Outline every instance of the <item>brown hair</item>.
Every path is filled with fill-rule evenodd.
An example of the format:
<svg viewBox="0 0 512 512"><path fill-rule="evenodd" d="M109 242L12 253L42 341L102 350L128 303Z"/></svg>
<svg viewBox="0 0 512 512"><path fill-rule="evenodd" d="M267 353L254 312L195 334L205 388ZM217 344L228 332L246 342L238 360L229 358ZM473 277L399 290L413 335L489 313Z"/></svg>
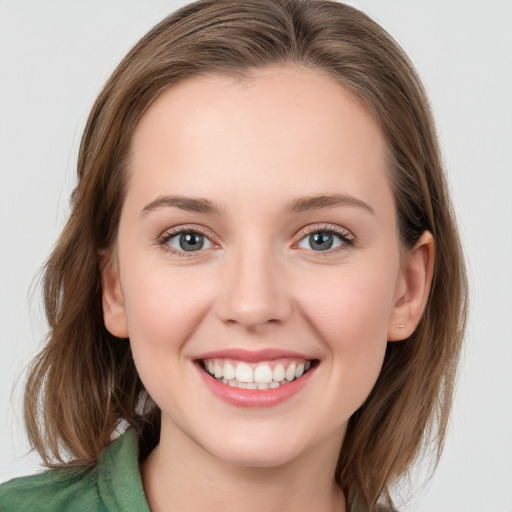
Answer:
<svg viewBox="0 0 512 512"><path fill-rule="evenodd" d="M389 343L380 377L367 400L350 419L335 476L350 502L358 505L360 511L373 510L380 496L391 505L390 484L407 470L426 441L435 443L437 462L443 444L466 317L467 291L464 263L441 161L432 117L424 90L408 58L390 36L367 16L352 7L325 0L205 0L186 6L162 21L135 45L113 73L95 103L85 128L78 159L78 184L70 217L44 270L44 300L50 329L45 347L33 362L26 387L25 416L30 441L48 466L64 462L63 453L68 453L76 464L95 464L120 419L140 428L141 421L158 429L158 410L146 395L133 363L128 340L118 340L105 329L102 310L99 254L114 245L125 191L125 173L132 133L144 112L166 88L203 72L242 77L263 66L296 64L328 73L362 100L380 123L390 148L390 174L395 196L400 236L403 246L410 249L426 229L432 233L436 246L434 277L426 309L416 332L405 342Z"/></svg>

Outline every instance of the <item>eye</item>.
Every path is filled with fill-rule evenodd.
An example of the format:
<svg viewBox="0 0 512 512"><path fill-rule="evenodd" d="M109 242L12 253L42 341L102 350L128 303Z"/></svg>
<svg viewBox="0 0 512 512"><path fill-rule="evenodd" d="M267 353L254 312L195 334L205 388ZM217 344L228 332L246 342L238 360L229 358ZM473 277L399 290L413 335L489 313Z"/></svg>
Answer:
<svg viewBox="0 0 512 512"><path fill-rule="evenodd" d="M188 253L197 252L206 249L210 249L215 246L212 242L204 233L197 229L184 229L165 233L159 242L164 248L179 256L184 256Z"/></svg>
<svg viewBox="0 0 512 512"><path fill-rule="evenodd" d="M310 231L306 236L301 239L297 245L299 248L311 250L316 252L331 251L335 250L344 246L349 246L353 245L353 239L348 231L337 228L329 227L321 228L315 227L314 231Z"/></svg>

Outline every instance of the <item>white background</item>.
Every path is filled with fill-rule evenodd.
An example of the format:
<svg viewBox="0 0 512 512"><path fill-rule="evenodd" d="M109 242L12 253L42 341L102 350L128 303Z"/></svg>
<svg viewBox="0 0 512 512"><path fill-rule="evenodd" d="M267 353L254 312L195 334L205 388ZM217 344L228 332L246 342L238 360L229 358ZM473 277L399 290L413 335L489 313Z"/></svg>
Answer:
<svg viewBox="0 0 512 512"><path fill-rule="evenodd" d="M472 305L464 359L445 453L435 476L427 487L413 486L403 511L434 512L512 512L512 338L510 322L512 307L512 0L356 0L349 2L378 20L408 52L425 82L433 104L456 209L469 262ZM0 481L39 470L35 455L27 454L21 411L23 368L40 345L45 329L37 288L31 285L37 272L52 248L68 212L68 200L74 181L78 142L90 107L101 86L122 56L149 28L183 2L156 0L53 0L0 0L0 327L0 417Z"/></svg>

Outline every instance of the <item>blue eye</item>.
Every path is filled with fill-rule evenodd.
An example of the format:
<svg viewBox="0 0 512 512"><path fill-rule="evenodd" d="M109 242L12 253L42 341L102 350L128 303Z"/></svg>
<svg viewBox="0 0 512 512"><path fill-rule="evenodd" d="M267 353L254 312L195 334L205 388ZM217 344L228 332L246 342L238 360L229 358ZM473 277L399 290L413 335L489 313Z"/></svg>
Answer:
<svg viewBox="0 0 512 512"><path fill-rule="evenodd" d="M306 236L298 243L298 247L315 251L327 251L338 248L344 245L351 245L352 241L348 237L348 233L342 232L338 232L337 230L327 229L321 229L313 232Z"/></svg>
<svg viewBox="0 0 512 512"><path fill-rule="evenodd" d="M177 256L191 256L195 252L199 253L203 250L207 250L216 247L214 243L209 239L207 235L197 228L192 229L188 228L175 231L167 232L160 238L159 243L163 248ZM298 242L297 247L313 251L317 253L324 253L328 254L346 246L353 246L353 238L350 232L340 228L316 226L314 230L310 228L309 233Z"/></svg>
<svg viewBox="0 0 512 512"><path fill-rule="evenodd" d="M188 230L169 234L161 241L163 243L175 252L194 252L199 251L202 249L209 249L213 247L213 243L203 234L196 231Z"/></svg>

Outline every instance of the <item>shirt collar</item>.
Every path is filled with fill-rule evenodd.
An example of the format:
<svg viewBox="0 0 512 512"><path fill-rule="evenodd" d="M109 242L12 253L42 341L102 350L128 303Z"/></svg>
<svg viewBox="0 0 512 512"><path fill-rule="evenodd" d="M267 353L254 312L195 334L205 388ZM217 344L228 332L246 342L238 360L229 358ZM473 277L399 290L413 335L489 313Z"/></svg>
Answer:
<svg viewBox="0 0 512 512"><path fill-rule="evenodd" d="M145 496L139 469L138 456L138 433L133 429L128 429L126 432L108 446L101 456L98 467L98 485L100 496L107 509L113 512L151 512Z"/></svg>

